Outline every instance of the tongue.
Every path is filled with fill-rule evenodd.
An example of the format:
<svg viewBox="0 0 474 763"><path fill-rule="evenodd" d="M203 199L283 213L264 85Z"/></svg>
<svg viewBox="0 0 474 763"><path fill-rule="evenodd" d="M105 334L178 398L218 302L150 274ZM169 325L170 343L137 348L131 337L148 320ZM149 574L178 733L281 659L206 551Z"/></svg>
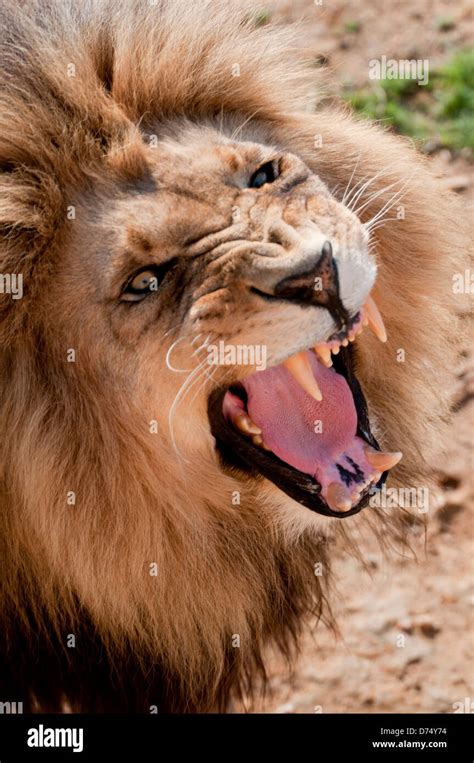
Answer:
<svg viewBox="0 0 474 763"><path fill-rule="evenodd" d="M243 382L248 397L247 408L250 417L261 430L264 442L279 458L300 471L315 477L322 487L323 497L330 483L336 482L347 487L350 491L360 489L374 470L367 461L364 451L365 442L356 435L357 415L351 391L345 379L332 368L327 368L319 363L313 352L308 352L311 367L322 394L322 401L318 402L305 391L283 365L254 373Z"/></svg>

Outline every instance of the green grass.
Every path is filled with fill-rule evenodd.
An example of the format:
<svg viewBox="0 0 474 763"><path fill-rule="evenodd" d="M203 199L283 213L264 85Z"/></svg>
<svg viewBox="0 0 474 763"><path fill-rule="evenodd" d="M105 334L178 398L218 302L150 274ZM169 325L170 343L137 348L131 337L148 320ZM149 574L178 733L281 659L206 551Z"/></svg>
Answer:
<svg viewBox="0 0 474 763"><path fill-rule="evenodd" d="M342 96L362 115L371 119L382 120L396 131L425 143L429 142L456 151L467 148L472 156L474 152L474 50L465 50L457 53L448 63L434 71L430 71L428 85L418 85L416 80L395 79L376 81L368 87L358 90L346 87Z"/></svg>
<svg viewBox="0 0 474 763"><path fill-rule="evenodd" d="M344 31L347 33L354 34L360 31L361 27L361 25L359 21L355 20L350 20L352 21L347 21L344 25Z"/></svg>

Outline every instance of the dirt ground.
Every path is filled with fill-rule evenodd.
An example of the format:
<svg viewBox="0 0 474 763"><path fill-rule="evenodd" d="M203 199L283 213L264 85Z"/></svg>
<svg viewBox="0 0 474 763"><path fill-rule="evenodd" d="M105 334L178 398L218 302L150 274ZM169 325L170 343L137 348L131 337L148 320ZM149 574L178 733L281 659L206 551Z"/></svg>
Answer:
<svg viewBox="0 0 474 763"><path fill-rule="evenodd" d="M451 712L463 708L468 711L473 697L473 636L472 607L474 603L472 462L474 377L470 353L466 347L453 390L454 409L447 458L432 465L440 488L437 511L430 513L427 537L415 524L411 541L417 556L385 559L374 541L368 539L364 551L371 568L370 576L358 561L341 551L335 561L338 595L333 609L341 632L338 640L323 624L309 630L302 644L301 656L292 675L276 657L271 667L270 696L251 709L271 713L334 712ZM444 62L453 52L472 43L473 26L469 3L462 0L386 0L383 4L367 0L359 0L356 4L342 0L324 0L321 6L310 0L274 0L266 3L272 22L287 23L304 19L300 26L301 55L315 59L322 54L337 88L348 81L359 87L367 83L368 59L383 56L399 58L428 58L433 66ZM449 151L440 151L431 158L449 186L466 199L466 213L472 213L473 169L461 152L453 157ZM438 19L450 18L449 30L440 31ZM357 34L347 32L345 24L359 21Z"/></svg>

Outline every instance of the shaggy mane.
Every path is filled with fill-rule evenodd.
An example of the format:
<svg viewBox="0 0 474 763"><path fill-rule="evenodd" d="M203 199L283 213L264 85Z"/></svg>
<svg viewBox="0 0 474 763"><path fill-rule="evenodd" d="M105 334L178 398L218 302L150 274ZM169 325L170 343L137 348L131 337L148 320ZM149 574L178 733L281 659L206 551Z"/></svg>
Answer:
<svg viewBox="0 0 474 763"><path fill-rule="evenodd" d="M255 124L272 141L299 155L341 199L345 191L374 178L360 201L368 200L361 219L367 221L393 199L394 188L402 190L405 217L376 229L372 245L379 264L377 298L391 338L383 362L375 340L367 339L358 355L358 370L385 449L403 449L405 456L397 475L401 484L411 484L426 472L425 458L438 445L448 409L451 368L459 344L453 313L452 275L457 271L464 238L457 206L406 142L335 109L313 110L315 72L294 61L294 36L286 31L257 27L247 7L218 0L121 1L111 0L5 2L0 10L0 24L5 31L0 44L0 271L24 274L24 299L16 301L0 294L0 414L4 436L0 449L1 498L0 687L3 697L22 697L28 710L102 710L113 709L224 710L232 693L247 693L264 673L264 646L272 642L290 659L306 617L323 612L329 575L314 576L316 561L328 569L328 544L308 528L269 526L252 505L242 505L237 513L222 505L222 491L235 490L235 481L225 476L218 490L199 464L190 465L187 484L176 482L173 454L163 446L159 486L156 479L156 457L126 396L106 386L98 371L84 361L85 374L66 374L64 359L51 353L45 338L52 328L35 306L36 295L47 288L51 261L59 255L77 189L101 182L105 165L116 172L116 184L145 176L143 149L162 123L173 118L210 122L226 131L231 123L250 137ZM399 520L367 517L364 512L352 522L358 533L376 524L382 534ZM70 490L77 492L77 504L71 511L66 502ZM405 351L405 362L395 360L398 347ZM76 649L67 648L69 635L75 635ZM158 566L158 577L148 574L152 563ZM262 492L262 504L271 505L271 498Z"/></svg>

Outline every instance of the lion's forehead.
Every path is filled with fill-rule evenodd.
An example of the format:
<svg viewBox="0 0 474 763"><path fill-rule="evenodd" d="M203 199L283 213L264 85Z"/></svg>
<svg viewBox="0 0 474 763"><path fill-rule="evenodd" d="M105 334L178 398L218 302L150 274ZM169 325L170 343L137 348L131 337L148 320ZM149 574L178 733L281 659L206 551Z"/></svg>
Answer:
<svg viewBox="0 0 474 763"><path fill-rule="evenodd" d="M202 171L193 172L191 167L184 175L168 167L161 170L156 188L153 192L135 193L120 196L114 203L104 200L104 227L109 228L119 246L149 253L156 247L177 247L176 254L189 244L197 242L211 233L221 233L219 243L234 240L237 230L240 238L266 237L272 220L280 220L304 234L306 228L317 226L337 237L357 230L358 222L350 212L324 189L317 176L311 174L305 182L289 191L258 194L220 177L212 177ZM222 148L229 172L246 171L247 164L233 149Z"/></svg>

